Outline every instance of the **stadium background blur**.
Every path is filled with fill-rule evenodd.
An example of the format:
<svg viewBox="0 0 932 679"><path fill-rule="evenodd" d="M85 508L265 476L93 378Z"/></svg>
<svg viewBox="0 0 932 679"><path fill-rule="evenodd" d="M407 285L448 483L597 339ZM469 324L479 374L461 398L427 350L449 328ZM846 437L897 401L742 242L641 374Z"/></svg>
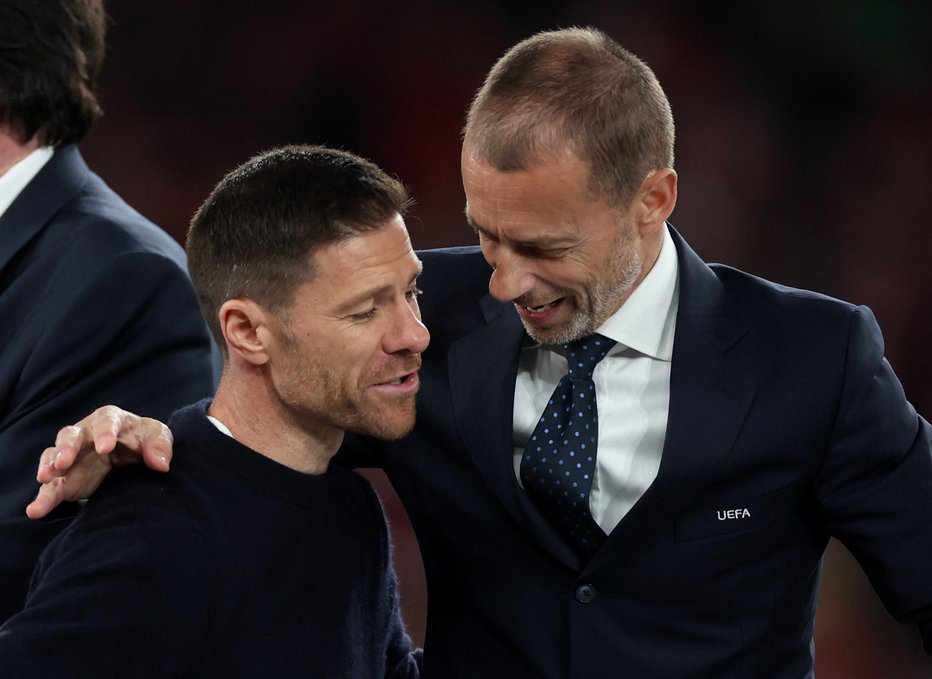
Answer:
<svg viewBox="0 0 932 679"><path fill-rule="evenodd" d="M914 405L928 419L932 413L932 229L928 227L932 158L932 5L921 0L815 0L811 2L654 2L426 0L398 3L376 1L110 0L109 50L100 88L105 115L81 147L93 168L134 206L183 243L189 217L222 175L259 150L283 143L320 143L352 150L370 158L404 181L418 201L408 222L415 248L471 244L475 238L462 217L464 200L459 175L460 134L465 108L493 62L511 45L539 30L579 25L598 26L646 61L655 71L672 104L677 126L678 206L671 220L706 261L720 261L788 285L813 289L872 307L885 333L888 356ZM820 679L918 678L930 675L915 629L896 624L886 613L845 548L833 542L829 550L816 629L817 673ZM381 473L364 472L383 494L393 530L406 619L417 642L422 643L427 604L417 546L400 505Z"/></svg>

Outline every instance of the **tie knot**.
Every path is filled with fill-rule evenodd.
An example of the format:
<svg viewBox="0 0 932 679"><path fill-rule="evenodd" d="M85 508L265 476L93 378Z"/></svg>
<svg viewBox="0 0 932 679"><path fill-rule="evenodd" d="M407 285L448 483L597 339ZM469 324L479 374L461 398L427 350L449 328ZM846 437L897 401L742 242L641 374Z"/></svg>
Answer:
<svg viewBox="0 0 932 679"><path fill-rule="evenodd" d="M567 359L568 372L571 379L591 379L595 367L616 343L615 341L598 334L594 334L562 345Z"/></svg>

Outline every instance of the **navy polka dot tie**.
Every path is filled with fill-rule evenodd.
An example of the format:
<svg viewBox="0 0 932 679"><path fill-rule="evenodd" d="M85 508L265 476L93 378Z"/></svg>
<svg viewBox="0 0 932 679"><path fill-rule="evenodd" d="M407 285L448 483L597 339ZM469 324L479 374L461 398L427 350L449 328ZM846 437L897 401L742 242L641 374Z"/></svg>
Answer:
<svg viewBox="0 0 932 679"><path fill-rule="evenodd" d="M520 476L525 490L582 556L591 556L606 535L592 518L589 508L589 497L595 466L598 432L598 423L595 386L592 377L595 367L616 342L597 334L562 345L567 359L569 373L561 378L525 448L520 467Z"/></svg>

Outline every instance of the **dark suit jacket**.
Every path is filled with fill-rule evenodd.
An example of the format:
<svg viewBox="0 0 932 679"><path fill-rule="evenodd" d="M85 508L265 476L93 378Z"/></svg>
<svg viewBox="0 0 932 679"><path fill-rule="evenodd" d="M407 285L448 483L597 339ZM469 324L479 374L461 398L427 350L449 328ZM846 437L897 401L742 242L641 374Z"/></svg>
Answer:
<svg viewBox="0 0 932 679"><path fill-rule="evenodd" d="M88 169L75 146L60 148L0 218L0 621L22 606L28 580L40 550L67 522L75 507L61 509L55 519L36 524L25 517L24 509L37 490L35 475L39 456L63 424L77 421L103 402L166 419L175 408L212 393L209 337L187 275L184 252L173 239L133 210Z"/></svg>
<svg viewBox="0 0 932 679"><path fill-rule="evenodd" d="M919 623L928 649L932 643L932 462L929 426L910 405L883 355L882 336L869 310L812 293L779 286L724 266L706 266L674 231L680 265L681 289L672 366L669 419L659 476L590 562L582 564L519 488L512 464L512 411L518 352L525 334L512 307L487 295L489 268L474 247L424 253L422 312L433 338L424 358L416 430L402 441L385 444L348 438L358 461L384 466L412 521L425 563L429 605L424 660L425 677L509 677L766 678L810 676L813 665L811 642L822 554L829 536L838 536L854 554L895 618Z"/></svg>

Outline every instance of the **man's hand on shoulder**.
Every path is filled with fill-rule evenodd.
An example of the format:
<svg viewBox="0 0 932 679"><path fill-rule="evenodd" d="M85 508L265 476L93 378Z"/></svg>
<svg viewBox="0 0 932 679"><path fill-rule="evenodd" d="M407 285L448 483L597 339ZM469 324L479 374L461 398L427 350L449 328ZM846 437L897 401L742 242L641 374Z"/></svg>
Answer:
<svg viewBox="0 0 932 679"><path fill-rule="evenodd" d="M46 516L61 502L85 499L91 496L113 467L142 462L155 471L168 471L172 450L172 434L166 425L157 420L138 416L114 406L103 406L74 425L65 427L58 432L54 447L47 448L40 457L36 480L42 484L36 497L25 510L31 519L40 519Z"/></svg>

